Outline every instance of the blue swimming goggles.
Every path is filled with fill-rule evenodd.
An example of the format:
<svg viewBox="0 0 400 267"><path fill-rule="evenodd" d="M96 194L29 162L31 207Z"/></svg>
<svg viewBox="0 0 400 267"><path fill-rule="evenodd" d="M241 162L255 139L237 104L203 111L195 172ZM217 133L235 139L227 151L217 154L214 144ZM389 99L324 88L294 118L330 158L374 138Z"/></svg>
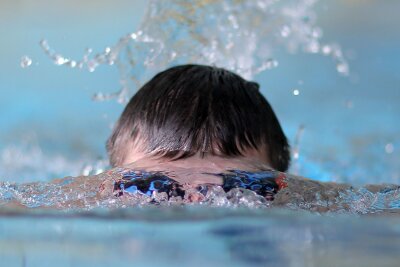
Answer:
<svg viewBox="0 0 400 267"><path fill-rule="evenodd" d="M125 193L136 194L134 193L144 194L150 196L155 192L159 193L163 192L167 193L168 197L179 196L184 197L185 191L178 182L159 172L131 171L124 171L122 179L114 184L114 191L118 197ZM210 175L216 175L222 178L222 187L226 193L227 192L234 188L242 188L254 191L256 193L267 198L267 200L273 200L273 196L279 191L282 175L282 173L275 171L252 172L237 170L230 170L230 172ZM204 195L206 195L208 190L208 185L201 185L197 187L198 191Z"/></svg>

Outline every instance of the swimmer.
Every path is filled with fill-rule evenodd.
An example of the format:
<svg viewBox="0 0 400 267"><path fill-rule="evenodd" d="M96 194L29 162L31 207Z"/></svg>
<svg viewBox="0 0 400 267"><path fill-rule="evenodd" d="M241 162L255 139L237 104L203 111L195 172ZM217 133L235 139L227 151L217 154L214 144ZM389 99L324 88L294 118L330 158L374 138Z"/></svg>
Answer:
<svg viewBox="0 0 400 267"><path fill-rule="evenodd" d="M268 102L260 92L258 84L244 79L238 75L222 68L200 65L181 65L160 72L149 81L132 97L115 126L112 134L107 143L107 149L111 165L121 174L121 180L114 182L114 194L119 195L129 192L129 188L148 194L154 191L169 190L170 194L178 194L184 190L179 188L177 184L189 187L211 184L220 184L225 188L237 187L251 188L252 181L258 181L266 177L274 178L281 177L279 173L287 171L290 161L290 152L287 139L273 110ZM279 182L274 181L262 188L256 183L259 191L268 191L267 197L279 190ZM143 181L147 181L147 188L143 187ZM238 182L237 177L242 181L246 178L247 182ZM154 185L151 181L157 181Z"/></svg>

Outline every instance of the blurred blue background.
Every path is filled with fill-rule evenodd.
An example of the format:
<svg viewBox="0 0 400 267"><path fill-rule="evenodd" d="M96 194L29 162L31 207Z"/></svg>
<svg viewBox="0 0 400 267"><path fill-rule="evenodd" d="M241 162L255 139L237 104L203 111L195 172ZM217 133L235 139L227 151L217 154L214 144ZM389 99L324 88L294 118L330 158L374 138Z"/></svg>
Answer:
<svg viewBox="0 0 400 267"><path fill-rule="evenodd" d="M79 174L84 168L100 159L106 159L104 143L111 131L112 125L124 107L114 101L96 102L91 100L93 94L99 91L113 92L119 89L119 74L116 67L102 65L94 73L54 65L39 47L40 40L47 39L50 45L62 53L79 59L87 47L99 52L117 42L120 37L137 29L146 8L146 1L109 0L65 1L40 0L36 1L23 0L15 1L7 0L0 3L0 172L0 180L21 181L48 180L55 177ZM315 179L357 183L400 182L400 104L400 30L399 1L338 0L334 1L321 1L316 5L317 23L324 31L323 41L340 43L350 64L350 77L343 77L337 73L331 59L319 55L279 53L275 56L279 61L279 67L262 73L255 78L261 85L262 91L273 106L292 145L300 125L305 127L299 145L300 157L293 161L291 172ZM34 60L30 67L21 69L20 60L25 54ZM292 94L295 89L299 90L299 95Z"/></svg>

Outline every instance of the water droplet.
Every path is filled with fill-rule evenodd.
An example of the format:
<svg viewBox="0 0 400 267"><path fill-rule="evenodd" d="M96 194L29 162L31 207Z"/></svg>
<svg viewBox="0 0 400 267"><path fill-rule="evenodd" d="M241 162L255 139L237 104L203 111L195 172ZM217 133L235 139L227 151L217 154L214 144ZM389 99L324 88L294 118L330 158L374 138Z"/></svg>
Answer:
<svg viewBox="0 0 400 267"><path fill-rule="evenodd" d="M318 38L322 37L322 33L323 33L321 29L317 27L318 28L314 28L312 32L312 37L317 38Z"/></svg>
<svg viewBox="0 0 400 267"><path fill-rule="evenodd" d="M344 62L337 64L337 68L336 66L338 72L344 75L348 75L349 71L349 69L348 64L345 63Z"/></svg>
<svg viewBox="0 0 400 267"><path fill-rule="evenodd" d="M63 65L66 61L66 59L60 55L55 55L54 58L54 63L57 65Z"/></svg>
<svg viewBox="0 0 400 267"><path fill-rule="evenodd" d="M337 48L333 49L333 52L332 50L334 57L335 57L339 59L343 58L343 54L340 48L339 47L335 47Z"/></svg>
<svg viewBox="0 0 400 267"><path fill-rule="evenodd" d="M277 61L273 59L268 59L265 63L266 68L269 69L274 68L278 66L278 61Z"/></svg>
<svg viewBox="0 0 400 267"><path fill-rule="evenodd" d="M328 55L332 52L332 48L328 45L324 45L322 48L322 52L324 55Z"/></svg>
<svg viewBox="0 0 400 267"><path fill-rule="evenodd" d="M312 41L312 42L308 44L307 51L311 53L318 53L320 50L320 43L319 45L318 41Z"/></svg>
<svg viewBox="0 0 400 267"><path fill-rule="evenodd" d="M92 60L88 62L87 65L89 72L94 72L96 68L98 65L95 61Z"/></svg>
<svg viewBox="0 0 400 267"><path fill-rule="evenodd" d="M111 48L110 47L106 47L105 49L105 53L108 54L111 52Z"/></svg>
<svg viewBox="0 0 400 267"><path fill-rule="evenodd" d="M32 60L31 58L27 56L23 56L20 61L20 65L22 68L26 68L30 66L32 64Z"/></svg>
<svg viewBox="0 0 400 267"><path fill-rule="evenodd" d="M293 91L293 95L296 96L297 96L301 93L300 92L298 89L294 89Z"/></svg>
<svg viewBox="0 0 400 267"><path fill-rule="evenodd" d="M106 97L105 96L103 93L99 92L97 93L96 93L92 96L92 100L95 101L104 101Z"/></svg>
<svg viewBox="0 0 400 267"><path fill-rule="evenodd" d="M391 143L389 143L385 145L385 152L388 154L390 154L394 152L394 145Z"/></svg>
<svg viewBox="0 0 400 267"><path fill-rule="evenodd" d="M231 14L231 15L228 16L228 18L231 24L234 29L238 29L239 27L237 20L235 16Z"/></svg>
<svg viewBox="0 0 400 267"><path fill-rule="evenodd" d="M40 41L40 46L45 50L49 50L49 46L47 40L43 39Z"/></svg>
<svg viewBox="0 0 400 267"><path fill-rule="evenodd" d="M90 165L86 165L88 166L85 166L81 172L81 174L84 176L86 176L90 175L93 170L93 167Z"/></svg>
<svg viewBox="0 0 400 267"><path fill-rule="evenodd" d="M177 54L175 51L172 51L170 55L170 60L172 60L176 58Z"/></svg>
<svg viewBox="0 0 400 267"><path fill-rule="evenodd" d="M225 47L227 51L228 50L232 49L233 46L234 48L234 43L233 42L229 42Z"/></svg>
<svg viewBox="0 0 400 267"><path fill-rule="evenodd" d="M290 35L291 31L290 26L289 28L286 24L281 30L281 36L286 38L287 37Z"/></svg>
<svg viewBox="0 0 400 267"><path fill-rule="evenodd" d="M77 62L73 60L71 61L69 61L68 64L71 68L75 68L77 64Z"/></svg>

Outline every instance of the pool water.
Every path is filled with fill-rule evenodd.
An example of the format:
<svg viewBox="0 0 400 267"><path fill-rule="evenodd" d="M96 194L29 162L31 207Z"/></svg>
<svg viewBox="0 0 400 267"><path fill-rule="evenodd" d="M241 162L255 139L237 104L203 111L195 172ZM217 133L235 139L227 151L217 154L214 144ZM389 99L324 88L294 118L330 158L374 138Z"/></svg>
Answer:
<svg viewBox="0 0 400 267"><path fill-rule="evenodd" d="M198 1L128 1L90 0L83 3L73 0L55 3L46 0L36 3L26 1L0 3L0 33L2 37L0 71L0 264L11 266L105 266L111 265L192 266L208 265L217 266L398 266L400 207L400 127L398 121L400 113L400 66L399 2L395 1L337 1L330 3L314 0ZM96 202L99 176L92 176L109 169L104 144L126 101L145 80L168 66L188 62L213 64L233 70L260 83L262 92L272 105L291 143L293 160L289 173L313 179L289 178L292 187L282 190L272 203L247 190L224 192L216 187L202 204L161 201L154 203L151 195L127 199L108 197ZM67 178L51 182L55 178L83 175L77 178ZM75 180L80 188L69 187Z"/></svg>
<svg viewBox="0 0 400 267"><path fill-rule="evenodd" d="M14 212L0 219L0 226L3 232L0 239L0 258L10 266L145 266L202 266L206 265L221 266L398 266L399 257L400 231L398 217L383 218L379 217L358 218L344 215L322 216L301 212L290 212L283 210L264 210L187 207L181 208L128 209L111 212L98 211L80 214L30 211L22 213Z"/></svg>

